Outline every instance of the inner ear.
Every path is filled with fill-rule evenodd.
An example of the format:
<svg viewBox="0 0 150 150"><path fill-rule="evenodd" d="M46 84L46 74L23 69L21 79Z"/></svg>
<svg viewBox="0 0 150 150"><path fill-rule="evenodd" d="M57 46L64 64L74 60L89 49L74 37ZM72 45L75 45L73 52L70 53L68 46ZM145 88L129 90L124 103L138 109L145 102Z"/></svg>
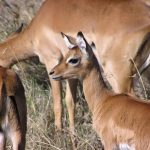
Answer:
<svg viewBox="0 0 150 150"><path fill-rule="evenodd" d="M80 31L77 35L77 42L76 40L77 44L81 50L86 50L86 42L84 38L83 34L81 34Z"/></svg>
<svg viewBox="0 0 150 150"><path fill-rule="evenodd" d="M78 32L76 42L81 51L87 59L88 58L89 58L90 55L88 54L90 54L88 49L88 47L89 49L88 44L85 38L84 37L83 33L82 32Z"/></svg>
<svg viewBox="0 0 150 150"><path fill-rule="evenodd" d="M61 34L65 42L66 46L70 49L72 49L76 47L76 44L74 44L75 42L74 43L72 42L73 40L74 39L69 36L61 32Z"/></svg>

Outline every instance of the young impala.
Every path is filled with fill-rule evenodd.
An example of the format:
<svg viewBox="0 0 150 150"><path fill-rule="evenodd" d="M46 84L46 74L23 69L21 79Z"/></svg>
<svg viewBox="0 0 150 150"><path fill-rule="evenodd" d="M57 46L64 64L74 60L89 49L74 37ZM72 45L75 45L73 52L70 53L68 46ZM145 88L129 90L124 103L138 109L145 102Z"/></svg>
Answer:
<svg viewBox="0 0 150 150"><path fill-rule="evenodd" d="M9 69L8 69L1 67L0 68L0 150L5 150L6 138L9 138L11 141L13 146L13 150L25 150L25 145L26 139L25 141L26 132L27 120L26 115L26 99L24 93L24 89L20 79L19 78L15 72Z"/></svg>
<svg viewBox="0 0 150 150"><path fill-rule="evenodd" d="M80 31L77 36L76 43L72 43L68 35L63 34L64 40L69 49L65 57L60 61L58 65L53 68L50 73L51 78L55 80L60 80L73 78L77 78L82 80L84 93L88 104L93 116L93 125L95 129L101 138L105 150L150 150L150 103L143 102L128 95L124 94L117 94L107 89L102 77L99 66L98 62L90 46L85 39L82 33Z"/></svg>
<svg viewBox="0 0 150 150"><path fill-rule="evenodd" d="M130 60L135 59L138 54L139 49L146 55L140 47L146 34L150 31L150 3L146 0L79 0L81 1L73 0L50 0L46 0L35 17L29 25L23 32L19 33L6 41L0 44L0 65L7 68L19 60L28 58L35 55L38 55L40 59L46 66L48 72L59 62L62 58L62 53L64 56L66 47L60 35L60 31L67 32L73 37L79 30L83 31L88 39L94 41L97 47L98 59L100 60L107 78L116 93L127 93L131 92L131 85L134 66ZM54 103L55 123L58 128L61 128L61 114L62 110L61 101L61 83L58 81L51 81ZM66 101L69 114L71 129L74 129L74 104L76 88L76 83L74 80L68 81L67 88ZM145 56L141 58L145 60Z"/></svg>

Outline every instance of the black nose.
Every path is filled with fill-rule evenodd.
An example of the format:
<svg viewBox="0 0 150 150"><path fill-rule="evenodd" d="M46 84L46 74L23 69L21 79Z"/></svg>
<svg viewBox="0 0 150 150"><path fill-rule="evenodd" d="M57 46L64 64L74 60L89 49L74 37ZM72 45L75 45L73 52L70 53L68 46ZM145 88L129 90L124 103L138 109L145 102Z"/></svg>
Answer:
<svg viewBox="0 0 150 150"><path fill-rule="evenodd" d="M48 74L50 75L54 74L54 70L53 70Z"/></svg>

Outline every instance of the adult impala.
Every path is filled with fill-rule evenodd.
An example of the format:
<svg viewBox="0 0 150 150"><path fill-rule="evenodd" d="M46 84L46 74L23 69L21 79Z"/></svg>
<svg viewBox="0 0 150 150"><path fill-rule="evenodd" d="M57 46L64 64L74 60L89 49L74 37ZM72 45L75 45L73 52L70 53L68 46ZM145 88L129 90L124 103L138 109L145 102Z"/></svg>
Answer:
<svg viewBox="0 0 150 150"><path fill-rule="evenodd" d="M100 58L104 71L107 75L108 79L114 90L119 93L123 92L127 93L131 91L131 78L133 66L130 59L134 59L145 35L150 29L150 9L148 1L144 0L79 0L81 1L73 0L56 0L46 0L35 17L26 29L22 32L10 39L0 45L0 65L5 67L13 64L18 60L27 58L34 55L38 55L40 59L46 66L48 73L62 58L62 54L65 54L66 45L64 43L60 34L60 31L68 33L72 36L80 30L84 32L88 40L91 40L95 42L98 50L98 58ZM55 124L61 129L61 83L57 81L51 81L52 87L52 91L54 102ZM66 87L72 86L71 90L67 90L67 104L70 120L70 125L73 130L74 126L74 100L76 88L73 88L76 82L69 82Z"/></svg>
<svg viewBox="0 0 150 150"><path fill-rule="evenodd" d="M50 73L52 79L61 80L71 78L80 78L83 82L83 90L88 104L93 116L93 125L95 129L101 138L105 150L150 150L150 103L143 102L128 95L124 94L116 94L113 92L108 90L103 80L100 70L98 62L90 46L87 42L82 33L80 31L77 36L77 43L71 43L69 37L63 34L64 39L69 49L65 57L61 60L59 64L52 69Z"/></svg>

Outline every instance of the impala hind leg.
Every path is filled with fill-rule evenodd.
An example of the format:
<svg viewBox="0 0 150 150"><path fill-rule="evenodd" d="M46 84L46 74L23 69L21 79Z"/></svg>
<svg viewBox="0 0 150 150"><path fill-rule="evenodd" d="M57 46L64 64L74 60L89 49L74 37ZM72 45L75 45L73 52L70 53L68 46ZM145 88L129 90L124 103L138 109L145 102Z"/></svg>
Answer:
<svg viewBox="0 0 150 150"><path fill-rule="evenodd" d="M22 103L22 105L24 105L23 101L24 102L21 98L21 96L18 98L19 95L15 95L15 97L11 96L12 97L8 97L7 102L7 106L8 112L7 117L8 115L8 122L7 126L8 126L5 130L11 141L13 146L13 150L25 150L26 138L26 128L27 124L26 115L26 106L25 106L21 108L21 106L18 108L16 104L16 103L19 99ZM20 111L17 109L21 109L21 114L20 112L19 114Z"/></svg>
<svg viewBox="0 0 150 150"><path fill-rule="evenodd" d="M26 141L25 140L25 136L22 135L20 130L14 130L16 131L12 131L11 135L11 139L13 146L13 150L25 150L25 145Z"/></svg>
<svg viewBox="0 0 150 150"><path fill-rule="evenodd" d="M24 121L24 124L21 125L20 123L20 119L18 119L18 117L16 113L14 113L10 112L13 113L9 115L9 122L10 120L8 127L9 125L8 135L9 136L13 146L13 150L25 150L26 136L26 130L25 132L24 127L22 127L23 125L26 126L25 124L26 124L26 121Z"/></svg>
<svg viewBox="0 0 150 150"><path fill-rule="evenodd" d="M5 150L6 142L5 136L3 132L1 130L0 133L0 150Z"/></svg>
<svg viewBox="0 0 150 150"><path fill-rule="evenodd" d="M25 145L26 141L25 137L25 133L22 132L21 127L19 124L19 122L14 122L16 121L12 122L11 121L10 127L10 131L9 129L10 134L9 132L10 139L12 143L13 147L13 150L25 150Z"/></svg>
<svg viewBox="0 0 150 150"><path fill-rule="evenodd" d="M60 131L62 128L62 92L61 94L62 90L62 86L60 81L55 81L51 80L52 94L54 106L54 111L55 121L55 125Z"/></svg>

